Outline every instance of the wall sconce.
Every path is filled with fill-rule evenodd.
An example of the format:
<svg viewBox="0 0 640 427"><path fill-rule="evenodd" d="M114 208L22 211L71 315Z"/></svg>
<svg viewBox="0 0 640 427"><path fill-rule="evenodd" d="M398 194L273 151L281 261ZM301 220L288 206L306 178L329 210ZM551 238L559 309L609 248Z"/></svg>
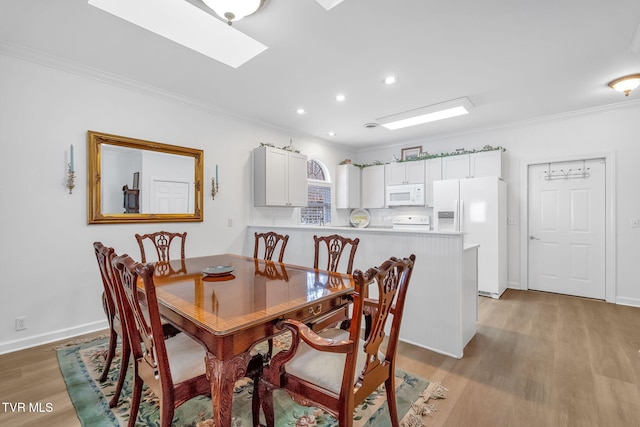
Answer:
<svg viewBox="0 0 640 427"><path fill-rule="evenodd" d="M218 165L216 165L215 176L215 178L211 177L211 187L212 185L211 192L212 200L214 200L216 195L217 195L219 190L218 171Z"/></svg>
<svg viewBox="0 0 640 427"><path fill-rule="evenodd" d="M640 74L634 74L619 78L609 83L608 86L615 90L625 94L625 96L629 96L630 92L640 86Z"/></svg>
<svg viewBox="0 0 640 427"><path fill-rule="evenodd" d="M72 191L75 186L75 181L74 158L74 152L73 150L74 148L72 143L70 146L69 162L67 165L68 168L66 186L69 190L69 194L72 194Z"/></svg>

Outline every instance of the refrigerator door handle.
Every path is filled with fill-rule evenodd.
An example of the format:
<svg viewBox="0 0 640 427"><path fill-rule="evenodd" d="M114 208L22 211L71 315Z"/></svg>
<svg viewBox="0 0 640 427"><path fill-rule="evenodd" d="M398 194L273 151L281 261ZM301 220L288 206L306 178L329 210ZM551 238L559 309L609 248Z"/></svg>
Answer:
<svg viewBox="0 0 640 427"><path fill-rule="evenodd" d="M457 226L457 230L461 232L464 231L463 228L464 222L463 217L464 219L464 201L459 199L458 204L458 211Z"/></svg>

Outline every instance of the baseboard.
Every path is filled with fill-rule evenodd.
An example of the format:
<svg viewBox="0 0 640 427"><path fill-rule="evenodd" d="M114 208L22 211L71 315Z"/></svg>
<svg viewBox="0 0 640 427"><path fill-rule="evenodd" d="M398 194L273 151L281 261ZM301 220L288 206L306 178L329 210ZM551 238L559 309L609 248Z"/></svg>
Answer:
<svg viewBox="0 0 640 427"><path fill-rule="evenodd" d="M617 297L616 300L616 304L630 306L635 307L639 307L640 309L640 299L633 298Z"/></svg>
<svg viewBox="0 0 640 427"><path fill-rule="evenodd" d="M463 355L464 354L455 355L457 354L447 352L439 349L422 344L409 340L404 339L400 337L399 340L412 345L438 353L447 356L458 359L462 359Z"/></svg>
<svg viewBox="0 0 640 427"><path fill-rule="evenodd" d="M102 330L108 328L108 324L107 319L82 325L50 332L21 339L0 343L0 355L33 347L64 339L70 338L85 334Z"/></svg>
<svg viewBox="0 0 640 427"><path fill-rule="evenodd" d="M507 282L507 287L508 289L523 290L527 290L522 288L520 282Z"/></svg>

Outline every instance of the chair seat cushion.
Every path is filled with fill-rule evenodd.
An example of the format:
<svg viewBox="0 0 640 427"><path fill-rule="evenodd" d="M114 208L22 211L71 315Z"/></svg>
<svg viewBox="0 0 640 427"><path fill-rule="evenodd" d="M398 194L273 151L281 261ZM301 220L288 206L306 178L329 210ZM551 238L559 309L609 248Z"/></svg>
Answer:
<svg viewBox="0 0 640 427"><path fill-rule="evenodd" d="M285 370L289 374L317 385L336 394L340 392L342 377L346 361L346 354L316 351L304 342L300 342L296 354L290 361L285 364ZM330 328L318 333L321 337L337 341L349 339L349 332L347 331L335 328ZM364 341L360 340L358 350L354 381L364 367L366 360L366 354L363 349L364 345ZM384 355L379 351L378 356L381 363L384 359Z"/></svg>
<svg viewBox="0 0 640 427"><path fill-rule="evenodd" d="M165 340L165 344L172 377L174 384L205 374L205 351L201 344L191 338L187 334L181 333Z"/></svg>

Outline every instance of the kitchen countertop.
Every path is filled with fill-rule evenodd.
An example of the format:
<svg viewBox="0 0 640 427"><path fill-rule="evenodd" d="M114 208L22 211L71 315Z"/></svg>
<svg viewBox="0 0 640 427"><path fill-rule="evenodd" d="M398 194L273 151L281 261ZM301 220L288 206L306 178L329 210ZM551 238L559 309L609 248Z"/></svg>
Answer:
<svg viewBox="0 0 640 427"><path fill-rule="evenodd" d="M420 228L412 229L395 229L391 227L379 227L375 226L361 227L352 227L348 225L340 226L333 225L327 226L321 226L303 225L299 226L289 225L252 225L255 227L263 227L277 229L292 229L315 230L328 230L357 232L372 233L388 232L393 233L418 234L458 235L466 234L464 232L452 231L443 231L425 230Z"/></svg>

